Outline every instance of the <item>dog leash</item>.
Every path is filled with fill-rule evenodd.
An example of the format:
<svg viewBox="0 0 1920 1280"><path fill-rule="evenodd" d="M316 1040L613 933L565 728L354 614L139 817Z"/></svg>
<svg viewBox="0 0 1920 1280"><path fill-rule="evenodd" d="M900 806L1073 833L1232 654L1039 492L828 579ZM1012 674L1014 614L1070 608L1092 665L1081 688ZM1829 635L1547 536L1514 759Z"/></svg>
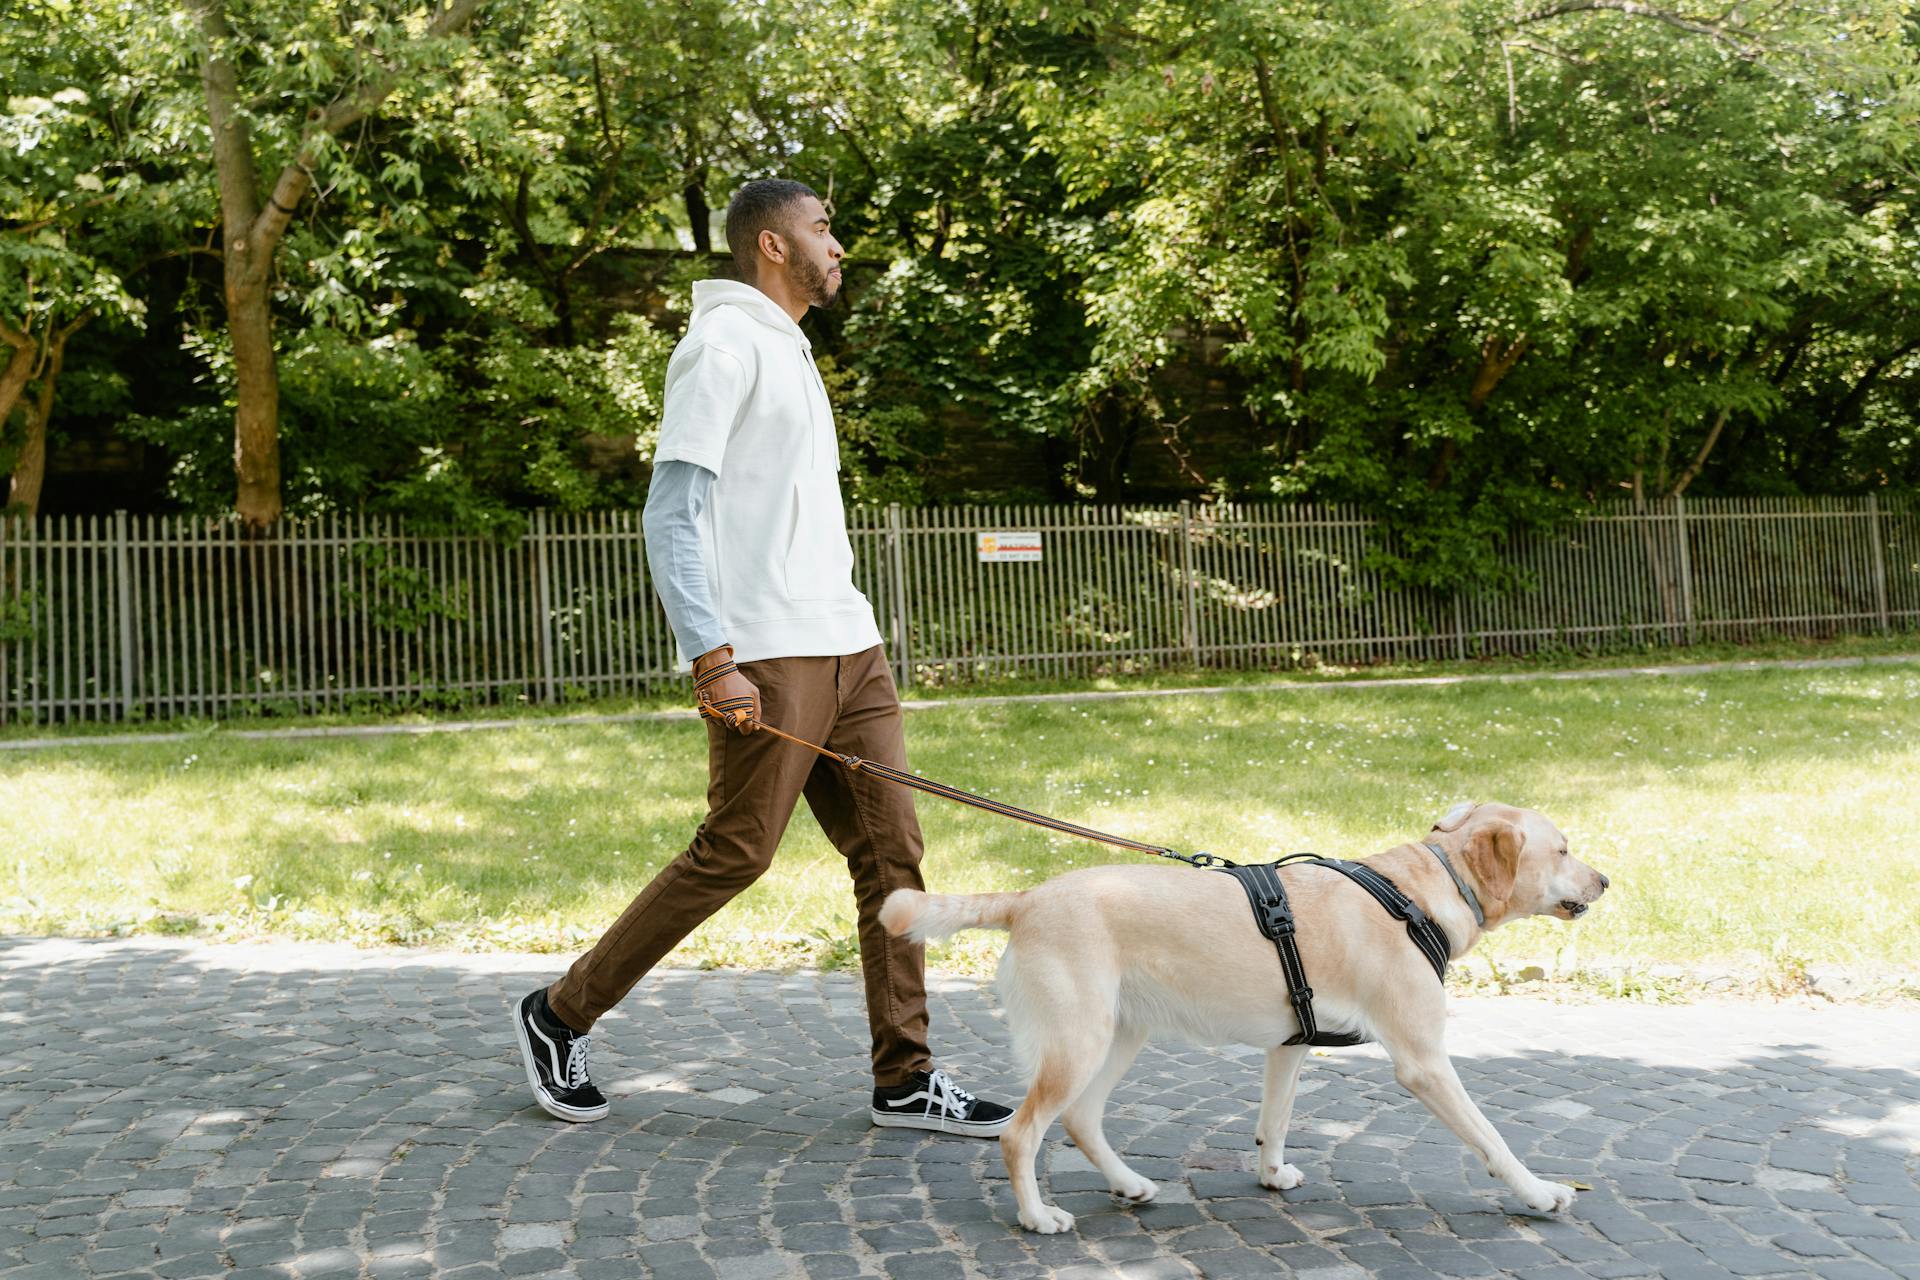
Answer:
<svg viewBox="0 0 1920 1280"><path fill-rule="evenodd" d="M1269 864L1244 866L1209 853L1183 854L1165 846L1154 846L1025 810L847 753L837 752L764 723L752 715L753 699L744 697L699 704L700 715L733 728L741 719L777 737L839 762L844 768L1055 831L1228 874L1238 881L1250 900L1257 928L1275 947L1300 1031L1285 1043L1347 1048L1373 1038L1366 1029L1338 1032L1320 1029L1313 1007L1313 993L1297 946L1295 919L1278 871L1282 864L1298 862L1324 867L1348 877L1405 926L1411 939L1444 985L1451 945L1443 929L1389 879L1366 865L1302 852ZM1480 919L1479 905L1437 845L1425 846L1442 862ZM697 690L732 667L728 663L695 683Z"/></svg>
<svg viewBox="0 0 1920 1280"><path fill-rule="evenodd" d="M752 699L742 698L699 704L700 715L731 727L737 723L735 715L757 725L758 729L836 761L852 772L860 773L1051 830L1203 868L1224 868L1236 865L1211 853L1182 854L1169 847L1157 846L1114 835L1013 806L847 753L837 752L764 723L751 715Z"/></svg>

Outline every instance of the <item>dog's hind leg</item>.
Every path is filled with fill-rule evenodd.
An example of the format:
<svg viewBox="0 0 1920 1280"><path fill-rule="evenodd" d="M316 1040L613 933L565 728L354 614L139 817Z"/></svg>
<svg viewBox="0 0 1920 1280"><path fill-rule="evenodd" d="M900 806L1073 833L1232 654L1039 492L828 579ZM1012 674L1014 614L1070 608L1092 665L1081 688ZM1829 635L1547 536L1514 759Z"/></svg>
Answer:
<svg viewBox="0 0 1920 1280"><path fill-rule="evenodd" d="M1035 1175L1035 1160L1048 1127L1084 1090L1106 1061L1115 1026L1115 992L1088 981L1076 981L1058 968L1027 965L1016 941L1003 958L1001 974L1011 1030L1023 1059L1037 1065L1028 1092L1001 1137L1002 1152L1023 1227L1047 1235L1072 1228L1073 1216L1042 1201Z"/></svg>
<svg viewBox="0 0 1920 1280"><path fill-rule="evenodd" d="M1077 1146L1108 1180L1111 1190L1117 1195L1142 1204L1153 1199L1158 1190L1155 1184L1128 1167L1108 1143L1103 1130L1103 1116L1109 1096L1134 1059L1147 1037L1144 1029L1124 1024L1117 1027L1103 1064L1061 1115L1062 1125Z"/></svg>
<svg viewBox="0 0 1920 1280"><path fill-rule="evenodd" d="M1256 1129L1260 1184L1272 1189L1287 1190L1300 1186L1305 1180L1299 1168L1285 1162L1285 1146L1300 1072L1308 1053L1308 1045L1280 1045L1268 1050L1266 1059L1262 1105Z"/></svg>

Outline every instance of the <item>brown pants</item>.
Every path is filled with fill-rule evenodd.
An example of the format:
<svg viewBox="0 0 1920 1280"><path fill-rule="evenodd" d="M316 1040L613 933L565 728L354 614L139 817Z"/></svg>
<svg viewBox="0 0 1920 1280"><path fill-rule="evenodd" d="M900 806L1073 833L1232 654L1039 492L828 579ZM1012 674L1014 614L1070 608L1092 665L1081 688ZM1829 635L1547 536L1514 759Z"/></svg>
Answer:
<svg viewBox="0 0 1920 1280"><path fill-rule="evenodd" d="M683 938L767 870L801 794L827 836L846 859L853 880L876 1085L895 1085L929 1066L923 947L888 935L876 919L883 901L895 888L923 888L919 868L923 845L909 789L870 777L763 732L744 735L708 720L709 769L708 814L686 850L658 873L590 952L580 957L548 993L553 1010L575 1030L586 1032ZM740 664L741 670L759 688L764 722L837 751L906 769L903 724L898 695L881 646L846 657L788 657Z"/></svg>

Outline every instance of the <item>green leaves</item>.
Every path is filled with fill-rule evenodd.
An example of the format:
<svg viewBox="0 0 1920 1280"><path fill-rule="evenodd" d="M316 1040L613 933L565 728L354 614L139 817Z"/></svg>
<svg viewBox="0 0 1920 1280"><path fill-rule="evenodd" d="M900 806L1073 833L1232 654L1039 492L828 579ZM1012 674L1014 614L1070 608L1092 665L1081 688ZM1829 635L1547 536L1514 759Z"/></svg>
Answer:
<svg viewBox="0 0 1920 1280"><path fill-rule="evenodd" d="M425 0L346 7L229 0L232 58L263 175L310 145L314 185L289 227L273 281L291 479L301 502L416 504L458 520L532 501L574 506L634 496L658 411L658 377L687 281L716 269L697 252L739 180L779 172L820 189L856 270L844 304L809 319L842 426L850 486L863 501L1042 495L976 461L983 435L1043 458L1053 495L1142 496L1141 453L1180 423L1205 426L1181 480L1223 497L1285 493L1365 504L1393 514L1404 579L1444 588L1485 574L1506 531L1557 521L1615 493L1837 491L1920 482L1920 230L1920 81L1909 5L1875 0L1844 7L1730 3L1699 31L1642 12L1588 11L1523 22L1506 0L1023 1L985 8L914 0L777 0L763 5L566 0L485 9L470 38L427 41ZM8 106L0 121L0 312L44 327L88 308L122 323L75 339L73 386L108 386L137 323L158 330L140 350L180 388L140 402L179 444L179 501L199 503L224 447L203 430L209 405L229 395L211 269L217 201L193 15L157 0L115 7L25 0L27 20L0 33ZM309 139L307 115L399 74L381 111L335 137ZM675 270L639 274L626 254L686 253Z"/></svg>

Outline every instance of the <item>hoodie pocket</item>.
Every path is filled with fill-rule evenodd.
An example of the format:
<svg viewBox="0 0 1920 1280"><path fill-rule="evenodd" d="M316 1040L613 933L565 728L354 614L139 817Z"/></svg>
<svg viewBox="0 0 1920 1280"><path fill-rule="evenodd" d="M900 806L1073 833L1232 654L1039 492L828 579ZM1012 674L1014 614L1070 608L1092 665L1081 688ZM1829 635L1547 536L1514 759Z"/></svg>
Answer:
<svg viewBox="0 0 1920 1280"><path fill-rule="evenodd" d="M837 472L830 470L815 470L794 482L792 526L785 561L785 578L789 597L796 601L817 601L843 598L852 593L851 579L853 559L837 483Z"/></svg>

